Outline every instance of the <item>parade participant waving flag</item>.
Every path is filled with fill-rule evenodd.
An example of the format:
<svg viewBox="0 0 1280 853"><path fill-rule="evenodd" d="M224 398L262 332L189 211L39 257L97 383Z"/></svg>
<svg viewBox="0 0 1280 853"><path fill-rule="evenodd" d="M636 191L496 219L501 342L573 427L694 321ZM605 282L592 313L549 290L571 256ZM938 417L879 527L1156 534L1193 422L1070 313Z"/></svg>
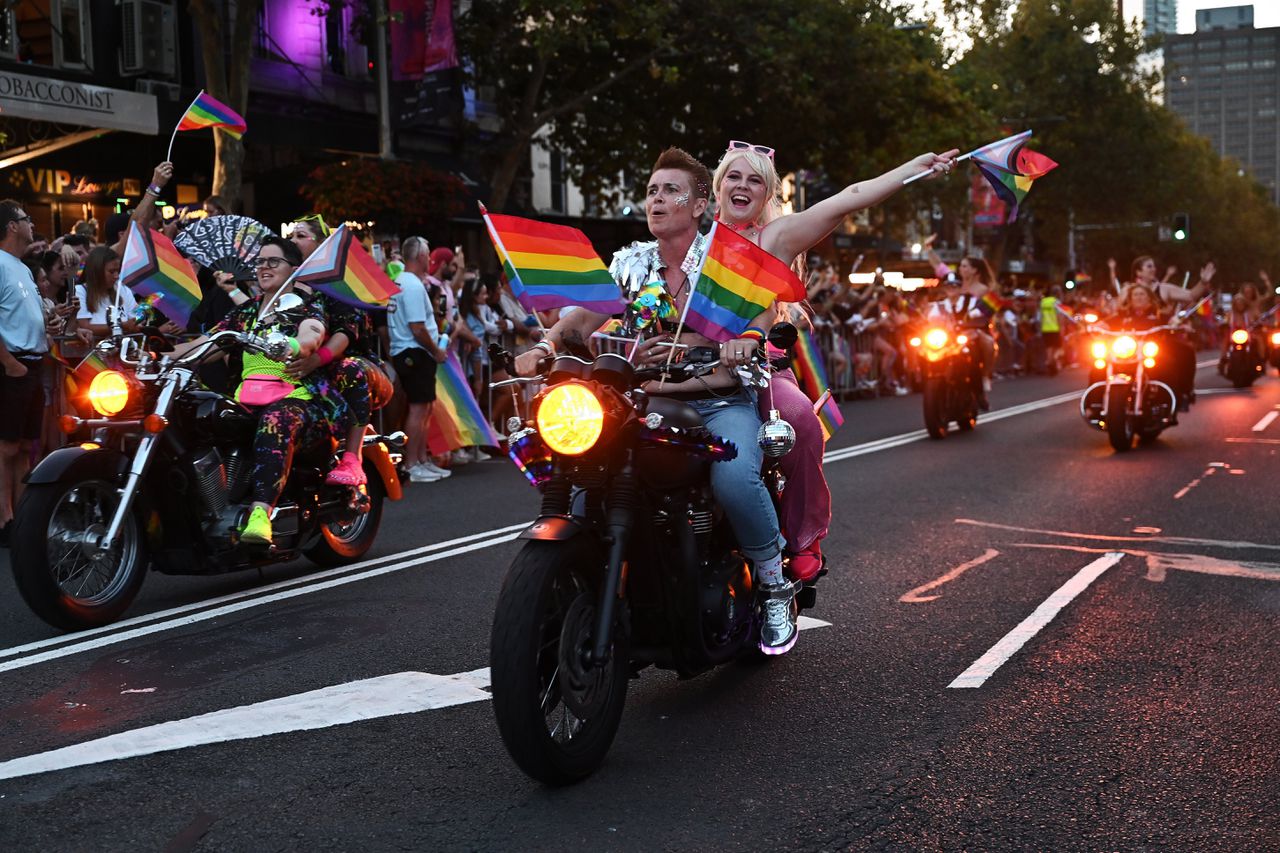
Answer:
<svg viewBox="0 0 1280 853"><path fill-rule="evenodd" d="M245 121L239 114L207 93L202 89L185 112L171 135L166 161L171 160L173 144L178 132L201 130L205 128L220 128L233 137L239 139L247 129Z"/></svg>

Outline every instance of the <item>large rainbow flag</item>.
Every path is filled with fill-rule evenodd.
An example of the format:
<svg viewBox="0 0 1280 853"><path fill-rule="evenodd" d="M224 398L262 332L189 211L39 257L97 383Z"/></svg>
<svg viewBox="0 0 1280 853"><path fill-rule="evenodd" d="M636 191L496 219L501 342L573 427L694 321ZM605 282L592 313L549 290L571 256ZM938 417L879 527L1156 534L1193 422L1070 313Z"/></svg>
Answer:
<svg viewBox="0 0 1280 853"><path fill-rule="evenodd" d="M830 384L821 353L816 344L812 329L798 328L799 337L792 353L792 369L801 388L811 401L818 401L827 390Z"/></svg>
<svg viewBox="0 0 1280 853"><path fill-rule="evenodd" d="M695 274L689 277L697 283L685 306L682 324L714 341L732 340L747 329L751 321L776 301L799 302L806 298L805 288L793 271L784 263L717 221L708 234L708 248Z"/></svg>
<svg viewBox="0 0 1280 853"><path fill-rule="evenodd" d="M492 427L483 414L455 354L451 351L445 363L438 366L436 381L436 400L429 422L427 441L431 454L442 455L464 447L499 447L499 441Z"/></svg>
<svg viewBox="0 0 1280 853"><path fill-rule="evenodd" d="M322 244L295 271L293 280L306 284L342 302L360 308L383 307L400 290L344 224L338 226Z"/></svg>
<svg viewBox="0 0 1280 853"><path fill-rule="evenodd" d="M247 127L244 119L232 109L201 90L178 123L175 132L202 130L206 128L221 127L227 134L240 139Z"/></svg>
<svg viewBox="0 0 1280 853"><path fill-rule="evenodd" d="M617 314L625 308L621 290L583 232L571 227L544 223L520 217L491 213L481 204L481 214L514 295L525 309L532 312L575 306L604 314Z"/></svg>
<svg viewBox="0 0 1280 853"><path fill-rule="evenodd" d="M189 262L163 234L141 226L135 221L131 223L121 264L120 282L139 296L152 298L152 302L168 319L185 328L202 297L201 289Z"/></svg>

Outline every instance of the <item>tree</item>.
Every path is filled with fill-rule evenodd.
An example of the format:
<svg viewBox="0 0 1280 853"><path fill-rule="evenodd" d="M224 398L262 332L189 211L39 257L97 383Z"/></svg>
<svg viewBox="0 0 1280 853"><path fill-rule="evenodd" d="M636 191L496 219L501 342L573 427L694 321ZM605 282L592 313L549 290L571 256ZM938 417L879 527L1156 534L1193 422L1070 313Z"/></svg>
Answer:
<svg viewBox="0 0 1280 853"><path fill-rule="evenodd" d="M195 22L200 43L206 81L205 87L209 94L242 115L247 111L251 53L253 38L263 0L239 0L235 3L229 40L224 25L224 7L216 0L188 0L188 8ZM243 142L217 127L214 131L215 149L213 192L230 205L236 205L240 201L242 188L244 152Z"/></svg>

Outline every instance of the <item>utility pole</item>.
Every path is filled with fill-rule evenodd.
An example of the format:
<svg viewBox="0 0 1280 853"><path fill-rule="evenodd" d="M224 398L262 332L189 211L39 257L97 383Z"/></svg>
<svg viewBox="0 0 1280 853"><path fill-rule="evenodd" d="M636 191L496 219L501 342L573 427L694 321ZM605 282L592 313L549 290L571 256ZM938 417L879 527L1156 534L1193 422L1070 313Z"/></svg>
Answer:
<svg viewBox="0 0 1280 853"><path fill-rule="evenodd" d="M1073 209L1069 208L1068 213L1068 269L1073 270L1077 268L1075 237L1075 228L1074 213Z"/></svg>
<svg viewBox="0 0 1280 853"><path fill-rule="evenodd" d="M379 156L385 160L394 159L391 132L387 38L388 17L386 0L374 0L374 13L376 37L375 42L378 96L379 130Z"/></svg>

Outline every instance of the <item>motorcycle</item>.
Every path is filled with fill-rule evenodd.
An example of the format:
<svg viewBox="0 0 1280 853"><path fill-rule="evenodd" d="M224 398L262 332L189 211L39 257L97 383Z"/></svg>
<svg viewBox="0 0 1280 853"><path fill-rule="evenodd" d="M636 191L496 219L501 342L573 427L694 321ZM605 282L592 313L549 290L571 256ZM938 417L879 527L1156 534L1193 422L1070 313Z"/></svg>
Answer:
<svg viewBox="0 0 1280 853"><path fill-rule="evenodd" d="M1255 322L1246 327L1239 327L1232 330L1227 347L1220 360L1218 368L1220 375L1229 380L1235 389L1250 387L1256 379L1265 372L1266 360L1263 352L1264 341L1259 330L1259 324ZM1279 335L1273 334L1271 338L1275 339Z"/></svg>
<svg viewBox="0 0 1280 853"><path fill-rule="evenodd" d="M288 349L282 337L223 331L177 359L147 351L149 337L133 335L104 340L93 353L106 367L92 377L86 397L96 417L63 416L61 426L67 435L89 433L92 439L54 451L32 470L16 512L11 539L11 567L21 596L38 616L55 627L72 631L113 623L131 605L149 568L173 575L212 575L306 557L320 565L338 565L358 559L371 548L379 528L384 499L399 500L402 489L395 469L402 437L366 433L363 451L367 487L329 486L323 480L333 461L337 443L331 439L297 448L285 490L272 514L274 541L270 546L242 544L237 535L249 513L253 442L259 418L230 397L202 388L195 373L200 362L220 352L256 351L277 359ZM290 296L285 296L277 310L288 311Z"/></svg>
<svg viewBox="0 0 1280 853"><path fill-rule="evenodd" d="M493 622L490 659L493 705L500 734L513 760L528 776L550 785L568 784L586 778L601 765L619 727L629 679L651 664L688 678L741 657L757 655L761 615L751 565L739 552L728 523L714 501L710 484L710 466L735 458L738 448L709 432L699 412L684 402L643 392L644 382L664 378L675 383L709 374L720 365L712 348L691 348L680 363L638 369L619 354L607 353L591 358L560 354L543 377L508 379L503 385L546 382L534 401L532 422L509 422L510 457L543 495L538 520L519 537L526 542L503 578ZM774 413L757 436L767 458L763 475L775 499L785 485L773 462L794 444L794 430ZM768 336L780 350L794 346L796 330L781 323ZM770 366L761 355L746 373L753 384L766 382ZM811 582L798 590L795 601L801 609L813 606L817 594ZM499 350L492 356L515 373L507 355Z"/></svg>
<svg viewBox="0 0 1280 853"><path fill-rule="evenodd" d="M1160 333L1178 329L1175 323L1142 331L1113 331L1090 329L1089 334L1096 336L1091 344L1092 368L1089 385L1080 399L1080 412L1083 419L1092 426L1107 433L1111 445L1118 453L1132 449L1135 438L1143 442L1153 441L1164 429L1176 424L1176 394L1166 383L1153 379L1148 375L1160 354L1159 344L1152 338Z"/></svg>
<svg viewBox="0 0 1280 853"><path fill-rule="evenodd" d="M954 421L960 431L972 431L976 425L979 411L980 379L968 335L962 331L949 330L941 325L932 324L924 334L910 339L909 344L918 354L923 376L922 392L924 421L929 436L934 439L946 438L950 423Z"/></svg>

